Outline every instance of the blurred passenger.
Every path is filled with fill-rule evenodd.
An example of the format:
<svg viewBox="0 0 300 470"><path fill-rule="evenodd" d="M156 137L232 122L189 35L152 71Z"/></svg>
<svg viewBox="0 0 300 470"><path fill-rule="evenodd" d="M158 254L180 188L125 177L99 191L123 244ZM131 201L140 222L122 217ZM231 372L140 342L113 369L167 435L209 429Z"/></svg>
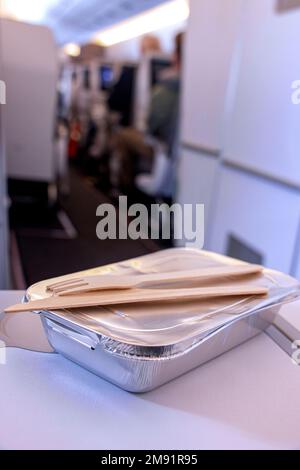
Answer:
<svg viewBox="0 0 300 470"><path fill-rule="evenodd" d="M126 65L122 67L121 75L119 79L113 87L108 100L108 106L111 111L118 112L120 115L120 124L123 126L127 126L131 124L132 114L132 107L134 87L135 77L136 68L131 65Z"/></svg>
<svg viewBox="0 0 300 470"><path fill-rule="evenodd" d="M140 56L138 69L136 74L134 104L134 114L133 119L134 123L134 127L144 133L147 129L147 118L149 110L149 105L151 94L151 76L149 68L150 67L151 59L163 55L159 38L153 35L146 35L142 37L140 48Z"/></svg>
<svg viewBox="0 0 300 470"><path fill-rule="evenodd" d="M148 54L161 53L161 45L160 40L157 36L151 35L146 35L142 37L140 48L140 52L142 57L148 55Z"/></svg>
<svg viewBox="0 0 300 470"><path fill-rule="evenodd" d="M170 147L174 139L174 134L177 128L178 114L178 107L180 87L180 74L182 54L183 33L179 33L175 39L175 43L174 64L172 69L162 81L153 89L147 121L147 128L145 134L134 128L124 128L118 131L114 137L113 146L113 168L114 172L113 183L123 189L127 190L133 187L135 177L139 170L146 171L151 171L155 154L155 142L157 141L165 146L167 155Z"/></svg>
<svg viewBox="0 0 300 470"><path fill-rule="evenodd" d="M134 96L135 92L135 84L143 82L144 86L140 93L138 93L138 109L145 108L145 102L147 94L147 76L140 76L143 72L143 58L150 55L161 53L160 40L155 36L151 35L147 35L142 38L140 50L140 63L138 68L128 64L122 67L120 77L113 87L108 100L108 105L111 111L118 112L120 116L120 124L123 126L127 126L131 125L134 119L133 112L133 106L136 100Z"/></svg>
<svg viewBox="0 0 300 470"><path fill-rule="evenodd" d="M73 71L71 79L70 103L70 111L71 117L78 112L78 97L80 89L80 85L77 72Z"/></svg>

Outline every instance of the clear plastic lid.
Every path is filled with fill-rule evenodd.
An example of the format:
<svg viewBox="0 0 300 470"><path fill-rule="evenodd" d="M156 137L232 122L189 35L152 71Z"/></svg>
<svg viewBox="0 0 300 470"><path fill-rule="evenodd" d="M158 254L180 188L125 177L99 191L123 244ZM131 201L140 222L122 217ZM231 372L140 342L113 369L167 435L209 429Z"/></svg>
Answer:
<svg viewBox="0 0 300 470"><path fill-rule="evenodd" d="M298 281L287 275L268 269L264 269L262 274L243 276L239 278L227 277L218 280L218 285L227 286L251 283L257 286L266 286L269 290L268 296L227 297L202 300L182 301L146 304L135 304L118 306L87 308L76 309L76 312L65 310L51 313L57 320L64 319L73 324L106 337L108 341L118 341L123 344L147 347L156 347L172 345L201 338L215 330L235 320L269 306L276 306L289 301L299 296L300 288ZM241 265L246 263L223 256L200 250L188 248L174 248L127 261L85 271L80 275L109 274L113 275L122 273L131 274L178 271L228 265ZM46 291L47 280L34 285L27 290L27 300L36 300L50 296ZM213 281L196 281L190 282L184 287L208 286L217 283ZM78 272L71 275L50 280L54 282L78 276Z"/></svg>

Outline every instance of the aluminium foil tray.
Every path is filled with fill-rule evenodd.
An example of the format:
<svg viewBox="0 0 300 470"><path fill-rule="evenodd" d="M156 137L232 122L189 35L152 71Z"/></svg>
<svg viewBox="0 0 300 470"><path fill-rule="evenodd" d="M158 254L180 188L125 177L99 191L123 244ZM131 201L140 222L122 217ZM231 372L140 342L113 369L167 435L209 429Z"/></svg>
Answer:
<svg viewBox="0 0 300 470"><path fill-rule="evenodd" d="M261 275L243 277L234 283L252 282L269 288L269 296L241 297L230 297L197 301L142 304L103 307L56 311L43 311L39 312L50 343L54 350L92 372L130 392L144 392L149 391L216 357L253 337L270 326L283 304L299 297L300 290L298 281L282 273L265 269ZM85 271L79 274L92 275L97 274L144 273L206 268L212 266L245 264L243 262L212 253L190 248L174 248L127 261ZM78 276L79 272L74 274L37 283L27 290L26 300L34 300L43 298L49 295L46 290L46 284ZM221 279L220 284L231 286L232 278ZM200 285L194 282L188 284L189 287Z"/></svg>

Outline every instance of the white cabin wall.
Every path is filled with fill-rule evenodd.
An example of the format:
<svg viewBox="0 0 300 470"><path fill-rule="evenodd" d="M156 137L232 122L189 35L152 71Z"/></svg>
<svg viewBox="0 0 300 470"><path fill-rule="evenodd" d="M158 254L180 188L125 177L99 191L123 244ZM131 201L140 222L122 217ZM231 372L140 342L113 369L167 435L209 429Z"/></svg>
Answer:
<svg viewBox="0 0 300 470"><path fill-rule="evenodd" d="M3 126L3 114L6 104L3 103L7 100L3 100L0 104L0 261L0 289L5 289L9 288L8 245L8 232L7 209L8 204L6 190L6 172L5 149ZM0 41L0 80L2 79L3 73L1 45ZM1 21L0 23L0 30L1 28Z"/></svg>
<svg viewBox="0 0 300 470"><path fill-rule="evenodd" d="M231 64L238 33L241 4L240 0L201 0L203 1L191 0L190 5L190 16L188 24L184 56L181 115L181 145L179 151L179 165L177 181L177 201L183 204L192 203L200 203L205 205L205 248L211 248L210 240L215 194L215 187L218 175L218 168L222 145L222 128L226 96Z"/></svg>
<svg viewBox="0 0 300 470"><path fill-rule="evenodd" d="M300 279L299 234L300 218L299 202L300 192L300 134L299 130L300 106L292 105L292 82L300 78L298 54L298 46L300 39L300 8L291 9L287 12L278 13L276 0L227 1L221 0L191 0L191 15L188 25L185 66L183 81L182 125L180 163L178 171L178 200L182 202L205 203L207 213L206 248L230 255L229 244L233 237L241 243L241 256L247 252L260 254L264 265L297 275ZM203 158L204 153L216 163L209 166ZM216 177L211 176L213 166Z"/></svg>
<svg viewBox="0 0 300 470"><path fill-rule="evenodd" d="M56 177L56 165L54 153L54 125L57 96L58 62L57 51L52 33L48 28L10 20L2 19L1 23L2 59L4 72L3 77L6 82L7 90L7 102L5 110L4 125L6 138L7 172L8 176L12 178L53 183Z"/></svg>

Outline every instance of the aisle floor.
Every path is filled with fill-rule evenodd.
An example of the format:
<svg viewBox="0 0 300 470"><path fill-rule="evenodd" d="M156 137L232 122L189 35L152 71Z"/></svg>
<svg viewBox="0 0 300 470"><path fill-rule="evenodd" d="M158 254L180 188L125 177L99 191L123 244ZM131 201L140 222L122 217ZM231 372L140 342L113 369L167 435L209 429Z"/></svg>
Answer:
<svg viewBox="0 0 300 470"><path fill-rule="evenodd" d="M74 239L70 239L61 237L49 236L40 230L25 230L17 225L14 229L17 248L19 252L25 286L13 286L18 288L27 286L46 278L56 277L61 275L111 263L139 256L159 250L158 246L151 241L116 240L99 240L96 235L96 225L99 220L96 216L96 208L102 203L111 202L105 195L98 190L73 167L70 173L70 195L61 201L61 205L77 233Z"/></svg>

